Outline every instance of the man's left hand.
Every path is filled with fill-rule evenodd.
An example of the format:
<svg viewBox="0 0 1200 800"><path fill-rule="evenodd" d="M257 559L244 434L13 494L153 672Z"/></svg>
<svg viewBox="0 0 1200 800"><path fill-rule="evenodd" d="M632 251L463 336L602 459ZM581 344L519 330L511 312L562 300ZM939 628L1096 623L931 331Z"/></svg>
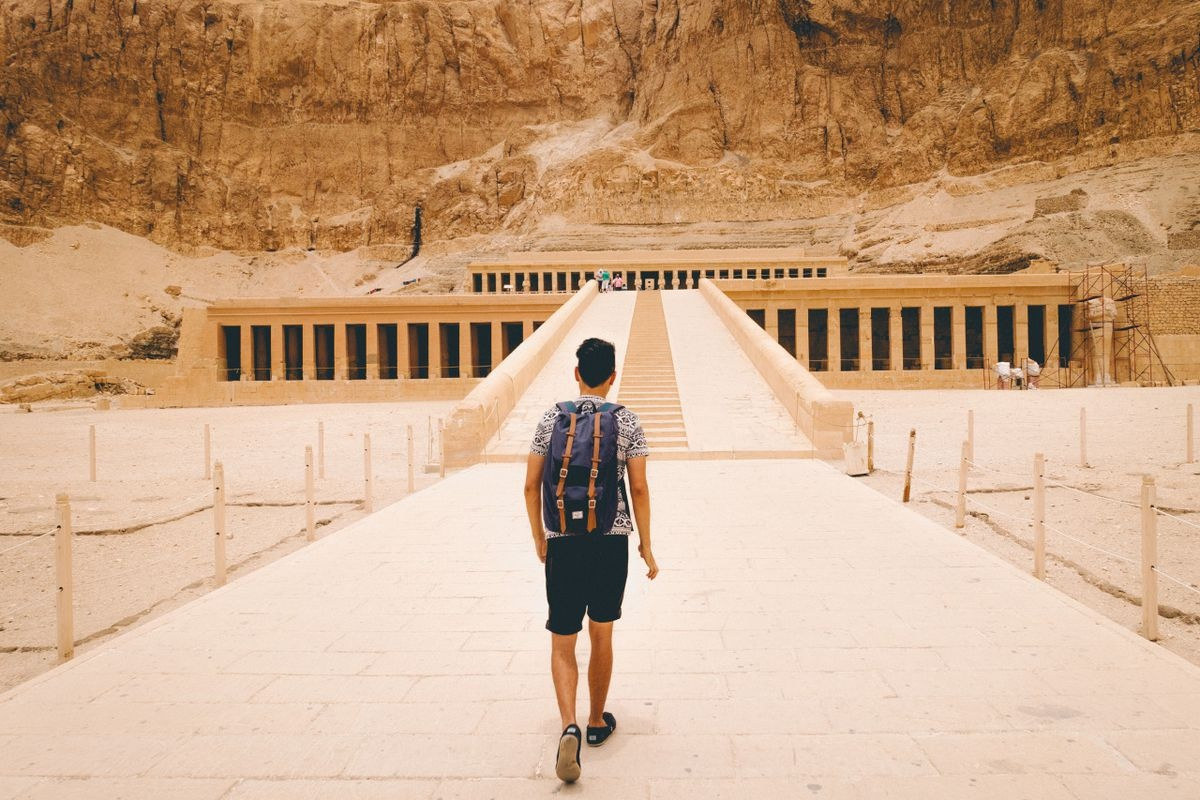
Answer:
<svg viewBox="0 0 1200 800"><path fill-rule="evenodd" d="M547 542L544 536L536 538L534 541L536 554L540 562L544 564L546 560L547 546Z"/></svg>

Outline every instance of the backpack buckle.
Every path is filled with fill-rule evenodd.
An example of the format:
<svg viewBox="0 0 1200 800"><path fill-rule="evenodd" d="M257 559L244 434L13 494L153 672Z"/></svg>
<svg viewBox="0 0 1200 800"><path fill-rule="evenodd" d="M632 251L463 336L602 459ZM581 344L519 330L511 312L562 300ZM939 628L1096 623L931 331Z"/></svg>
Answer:
<svg viewBox="0 0 1200 800"><path fill-rule="evenodd" d="M590 470L590 476L593 480L598 478L598 469L594 468Z"/></svg>
<svg viewBox="0 0 1200 800"><path fill-rule="evenodd" d="M596 507L596 500L593 498L588 500L588 506L589 510L597 508Z"/></svg>
<svg viewBox="0 0 1200 800"><path fill-rule="evenodd" d="M565 464L560 470L559 477L562 478L566 478L568 474L567 466L566 468Z"/></svg>
<svg viewBox="0 0 1200 800"><path fill-rule="evenodd" d="M557 504L557 508L560 509L564 509L564 500L560 498L556 500Z"/></svg>

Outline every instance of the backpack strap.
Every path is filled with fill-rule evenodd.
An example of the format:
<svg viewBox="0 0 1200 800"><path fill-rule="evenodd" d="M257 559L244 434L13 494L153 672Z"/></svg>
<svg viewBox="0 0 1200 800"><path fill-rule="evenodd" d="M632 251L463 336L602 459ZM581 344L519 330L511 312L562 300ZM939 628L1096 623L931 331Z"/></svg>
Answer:
<svg viewBox="0 0 1200 800"><path fill-rule="evenodd" d="M593 415L593 443L592 466L590 472L588 492L588 520L587 529L592 532L596 527L596 510L595 490L600 460L602 414L596 411Z"/></svg>
<svg viewBox="0 0 1200 800"><path fill-rule="evenodd" d="M556 494L557 505L560 521L560 533L566 533L567 529L564 501L565 487L576 428L577 417L576 413L569 413L570 421L560 468Z"/></svg>

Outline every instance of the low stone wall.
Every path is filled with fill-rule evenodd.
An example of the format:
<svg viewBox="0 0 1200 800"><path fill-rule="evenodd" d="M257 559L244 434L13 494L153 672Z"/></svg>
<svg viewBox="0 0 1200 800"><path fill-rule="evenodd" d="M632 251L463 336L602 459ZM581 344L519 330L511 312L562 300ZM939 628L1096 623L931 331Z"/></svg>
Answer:
<svg viewBox="0 0 1200 800"><path fill-rule="evenodd" d="M599 292L595 280L589 282L559 309L462 400L451 413L445 427L443 436L445 465L452 467L468 466L479 461L485 444L497 431L522 394L544 367L564 337Z"/></svg>
<svg viewBox="0 0 1200 800"><path fill-rule="evenodd" d="M710 281L704 278L700 283L701 292L771 388L782 405L787 409L810 440L821 457L842 457L842 443L853 440L854 409L850 402L837 400L827 388Z"/></svg>
<svg viewBox="0 0 1200 800"><path fill-rule="evenodd" d="M148 387L159 389L175 371L175 362L168 360L123 360L115 359L79 361L73 360L54 360L27 359L23 360L0 362L0 382L41 373L85 370L99 371L110 378L126 378Z"/></svg>

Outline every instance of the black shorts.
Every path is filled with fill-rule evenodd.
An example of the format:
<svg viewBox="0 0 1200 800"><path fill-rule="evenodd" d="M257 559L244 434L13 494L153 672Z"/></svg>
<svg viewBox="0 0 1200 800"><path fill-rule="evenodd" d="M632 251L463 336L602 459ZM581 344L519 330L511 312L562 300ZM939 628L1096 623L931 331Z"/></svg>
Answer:
<svg viewBox="0 0 1200 800"><path fill-rule="evenodd" d="M550 614L545 627L554 634L571 635L581 631L584 613L595 622L611 622L621 618L621 609L628 571L629 551L628 537L624 535L574 535L548 539L545 565L546 591Z"/></svg>

